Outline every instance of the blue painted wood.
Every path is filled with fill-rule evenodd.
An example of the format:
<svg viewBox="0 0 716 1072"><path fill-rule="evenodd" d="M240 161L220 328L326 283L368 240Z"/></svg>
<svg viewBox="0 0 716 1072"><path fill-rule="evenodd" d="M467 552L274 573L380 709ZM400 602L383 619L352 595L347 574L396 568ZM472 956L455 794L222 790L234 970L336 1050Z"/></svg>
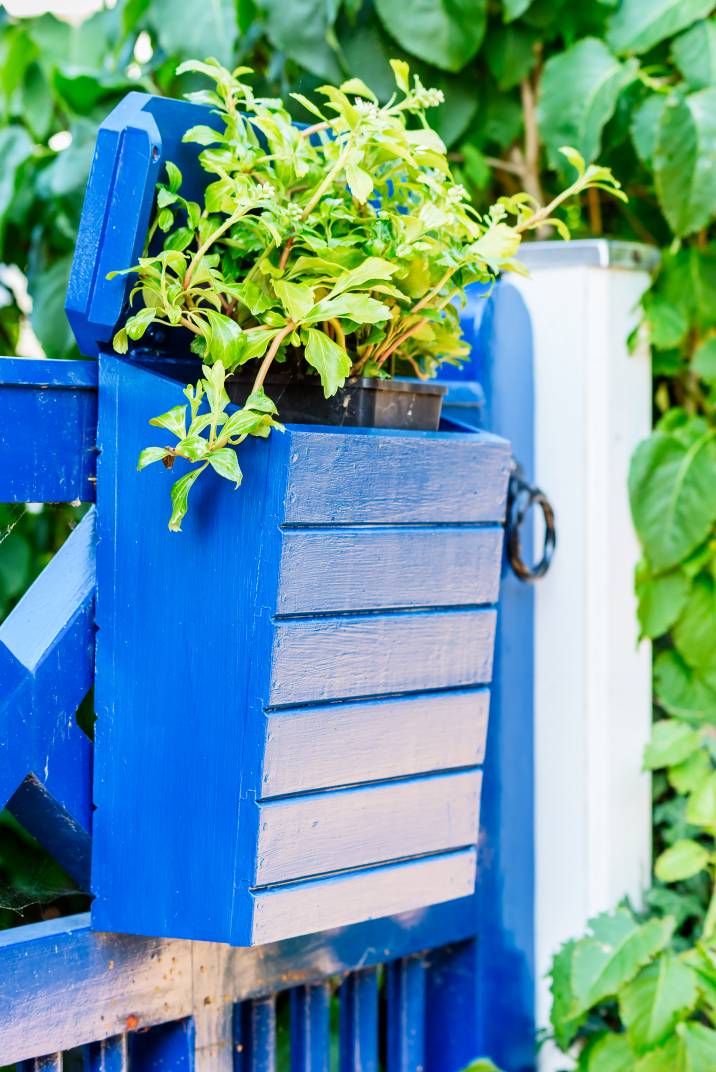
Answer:
<svg viewBox="0 0 716 1072"><path fill-rule="evenodd" d="M75 722L75 712L92 684L94 639L93 609L95 573L94 548L94 510L90 510L0 627L0 806L7 804L22 822L86 888L88 882L89 840L92 812L91 789L91 743Z"/></svg>
<svg viewBox="0 0 716 1072"><path fill-rule="evenodd" d="M532 1072L536 1065L534 1002L534 772L533 743L534 590L506 571L503 578L496 644L494 679L481 812L481 848L474 932L479 933L478 998L475 1023L477 1035L448 1019L435 1021L437 1032L458 1032L458 1052L487 1053L508 1072ZM487 405L481 421L497 434L509 437L529 479L534 474L534 396L531 327L525 304L515 288L502 281L486 304L472 288L462 318L463 331L472 348L472 359L461 373L482 383ZM469 970L464 977L466 1007L474 1002L475 975ZM437 1072L455 1072L454 1062L439 1060L434 1047L432 1068ZM528 522L522 539L529 548L533 532ZM469 422L481 419L476 411Z"/></svg>
<svg viewBox="0 0 716 1072"><path fill-rule="evenodd" d="M290 708L268 712L261 789L262 797L267 798L317 789L335 787L455 768L477 766L483 762L490 694L485 687L390 699L316 707Z"/></svg>
<svg viewBox="0 0 716 1072"><path fill-rule="evenodd" d="M426 953L426 1008L429 1012L426 1018L425 1059L426 1072L456 1072L465 1068L481 1053L476 1014L478 994L478 978L480 971L480 938L453 945L442 946Z"/></svg>
<svg viewBox="0 0 716 1072"><path fill-rule="evenodd" d="M234 1023L234 1072L274 1072L276 1060L276 1021L275 994L246 1002L237 1008Z"/></svg>
<svg viewBox="0 0 716 1072"><path fill-rule="evenodd" d="M194 1028L192 1020L188 1018L183 1020L163 1023L149 1030L132 1034L129 1039L130 1067L137 1072L194 1072Z"/></svg>
<svg viewBox="0 0 716 1072"><path fill-rule="evenodd" d="M85 1066L86 1072L129 1072L129 1057L128 1038L126 1034L122 1034L90 1044L86 1049Z"/></svg>
<svg viewBox="0 0 716 1072"><path fill-rule="evenodd" d="M386 1065L387 1072L423 1072L425 1065L425 1031L426 1011L425 998L426 994L425 965L422 957L411 957L386 965L387 1029Z"/></svg>
<svg viewBox="0 0 716 1072"><path fill-rule="evenodd" d="M90 502L95 500L96 438L97 403L96 396L97 370L95 363L83 361L61 361L0 357L0 502Z"/></svg>
<svg viewBox="0 0 716 1072"><path fill-rule="evenodd" d="M187 103L133 92L120 103L100 126L76 243L66 302L67 315L81 351L88 356L97 356L100 346L110 341L131 287L131 278L124 276L106 279L110 272L128 268L135 264L145 244L157 180L161 177L163 161L171 160L180 165L183 173L188 197L196 197L206 178L197 165L198 147L181 142L185 130L197 123L216 125L218 121L208 108Z"/></svg>
<svg viewBox="0 0 716 1072"><path fill-rule="evenodd" d="M378 1072L378 977L375 969L363 969L349 974L342 983L340 991L339 1064L340 1072Z"/></svg>
<svg viewBox="0 0 716 1072"><path fill-rule="evenodd" d="M311 613L426 606L459 606L496 603L499 590L503 527L406 527L400 528L299 529L284 532L280 568L279 612L286 615ZM425 578L431 576L431 585L426 592Z"/></svg>
<svg viewBox="0 0 716 1072"><path fill-rule="evenodd" d="M331 986L327 981L317 984L296 988L291 991L291 1035L290 1040L291 1072L328 1072L330 1053L330 1018Z"/></svg>
<svg viewBox="0 0 716 1072"><path fill-rule="evenodd" d="M432 609L426 612L409 612L354 616L306 618L278 622L274 629L272 668L268 705L279 706L358 697L487 684L491 678L496 614L494 610L446 611Z"/></svg>
<svg viewBox="0 0 716 1072"><path fill-rule="evenodd" d="M318 436L308 430L295 432L286 489L285 524L426 523L504 522L510 449L506 441L478 431L480 449L465 451L463 441L453 433L402 433L394 430L352 429L350 437L335 429ZM381 480L375 481L378 464Z"/></svg>
<svg viewBox="0 0 716 1072"><path fill-rule="evenodd" d="M394 860L464 847L473 843L478 819L481 774L473 771L437 775L277 800L259 805L259 832L255 873L252 885L262 886Z"/></svg>
<svg viewBox="0 0 716 1072"><path fill-rule="evenodd" d="M254 944L466 896L474 879L474 850L452 851L475 842L475 791L454 798L450 824L446 820L445 799L414 800L422 828L402 826L381 855L376 832L347 817L339 828L328 821L323 797L301 798L295 811L283 804L264 806L287 823L263 832L278 852L260 847L264 758L272 707L407 693L420 712L430 700L424 690L458 690L489 682L495 610L468 608L277 618L284 525L330 522L332 516L387 525L453 523L461 519L456 488L444 472L465 472L482 482L481 515L494 522L505 499L507 446L501 440L472 433L407 433L291 428L265 442L246 443L241 455L246 475L240 493L210 476L196 487L182 536L166 531L168 476L161 468L137 475L125 462L153 437L145 422L155 410L182 400L180 385L132 362L100 357L97 706L93 867L93 918L96 928ZM294 817L297 813L314 839L327 830L323 860L297 864ZM352 482L365 485L370 475L372 520L364 516ZM438 853L407 864L387 863L365 871L364 864L412 853ZM195 636L195 659L166 640L168 622L174 637ZM357 802L376 792L371 814L377 815L384 790L377 786L339 798ZM337 470L347 482L336 510L333 484ZM151 643L152 675L135 674ZM362 869L353 873L297 880L348 866ZM436 454L449 491L441 502ZM459 748L475 749L475 732L469 730ZM146 777L148 756L162 756ZM205 653L203 637L220 637ZM143 525L127 527L125 519L139 517ZM201 584L190 582L201 562Z"/></svg>
<svg viewBox="0 0 716 1072"><path fill-rule="evenodd" d="M436 944L459 942L469 936L475 924L471 897L461 901L269 945L253 949L232 949L182 941L92 932L87 914L0 932L0 1054L10 1063L41 1053L61 1051L126 1032L128 1019L139 1029L192 1015L196 1002L208 1009L296 985L307 984L363 967L369 969L387 959L401 957ZM213 977L205 970L217 948L225 955L224 968ZM206 995L212 1004L203 1006ZM194 976L203 984L195 987Z"/></svg>

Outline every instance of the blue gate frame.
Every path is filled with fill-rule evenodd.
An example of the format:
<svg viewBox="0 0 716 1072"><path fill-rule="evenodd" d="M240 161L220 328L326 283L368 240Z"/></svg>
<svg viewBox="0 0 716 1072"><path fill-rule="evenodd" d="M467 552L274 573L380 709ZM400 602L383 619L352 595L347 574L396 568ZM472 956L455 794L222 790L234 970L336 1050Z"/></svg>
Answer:
<svg viewBox="0 0 716 1072"><path fill-rule="evenodd" d="M64 1053L81 1046L86 1069L107 1072L152 1069L271 1071L276 1067L276 1000L290 991L291 1072L323 1072L329 1068L333 993L340 1007L337 1027L341 1072L417 1072L457 1072L478 1055L487 1055L508 1072L528 1072L535 1067L533 922L533 593L505 570L500 612L481 822L477 894L468 898L416 912L251 949L234 949L218 944L95 933L83 915L22 927L0 934L0 1063L41 1070L62 1070ZM0 629L0 805L6 805L86 889L91 818L91 746L74 722L74 712L92 683L94 556L92 509ZM96 365L89 362L40 361L0 358L0 502L94 500ZM445 417L456 426L485 427L509 439L528 477L533 469L533 399L531 334L528 313L516 289L503 282L488 299L473 291L462 319L474 356L450 384Z"/></svg>

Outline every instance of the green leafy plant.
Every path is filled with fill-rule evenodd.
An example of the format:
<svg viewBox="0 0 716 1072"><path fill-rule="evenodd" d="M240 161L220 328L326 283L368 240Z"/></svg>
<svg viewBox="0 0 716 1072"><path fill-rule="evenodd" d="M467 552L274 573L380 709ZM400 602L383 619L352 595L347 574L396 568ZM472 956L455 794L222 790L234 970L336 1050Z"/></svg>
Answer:
<svg viewBox="0 0 716 1072"><path fill-rule="evenodd" d="M589 188L624 196L608 169L585 164L574 149L561 150L577 174L574 182L543 208L526 192L503 197L484 214L477 213L451 172L444 143L428 123L425 110L442 102L442 92L426 88L404 61L392 60L396 91L384 105L360 79L320 88L321 107L300 93L292 95L315 120L309 127L297 127L281 100L255 97L242 66L231 72L211 59L184 63L177 73L195 72L209 78L213 87L188 94L191 100L209 106L220 123L192 127L183 140L203 147L198 160L210 178L201 204L182 197L182 175L175 163L167 163L167 182L160 186L146 254L128 272L137 276L130 296L143 304L116 333L113 347L122 353L156 324L190 333L192 351L203 358L205 379L187 391L192 419L187 427L185 405L152 421L177 436L176 446L143 450L139 468L160 460L170 467L178 456L196 466L173 484L170 529L179 531L192 484L209 467L238 486L242 475L234 449L249 435L266 436L275 425L276 410L263 391L272 363L298 362L319 377L326 397L334 396L350 376L382 377L408 373L427 380L445 363L459 364L468 350L461 336L456 301L470 282L491 283L500 271L519 269L515 258L523 233L551 223L566 237L566 225L553 214L561 203ZM243 409L228 415L225 376L251 361L260 363ZM153 254L152 241L163 233L162 249ZM198 411L205 396L209 411Z"/></svg>

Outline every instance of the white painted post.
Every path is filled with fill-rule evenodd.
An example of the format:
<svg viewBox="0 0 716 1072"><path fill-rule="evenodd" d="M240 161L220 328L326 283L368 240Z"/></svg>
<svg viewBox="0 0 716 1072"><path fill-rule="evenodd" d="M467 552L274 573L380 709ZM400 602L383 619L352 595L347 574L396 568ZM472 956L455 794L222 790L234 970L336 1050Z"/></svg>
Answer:
<svg viewBox="0 0 716 1072"><path fill-rule="evenodd" d="M630 519L626 477L632 451L651 428L651 383L649 354L643 345L630 355L626 339L638 320L638 301L657 257L652 249L634 244L591 241L527 244L520 254L532 277L517 282L531 313L534 331L536 398L536 478L556 509L558 545L552 568L536 590L535 760L536 764L536 901L537 1009L539 1025L547 1024L551 997L544 977L554 953L564 940L582 934L587 918L616 904L626 894L638 904L650 877L651 815L649 778L640 769L651 720L651 674L649 645L638 646L632 571L640 553ZM565 1066L544 1048L541 1072Z"/></svg>

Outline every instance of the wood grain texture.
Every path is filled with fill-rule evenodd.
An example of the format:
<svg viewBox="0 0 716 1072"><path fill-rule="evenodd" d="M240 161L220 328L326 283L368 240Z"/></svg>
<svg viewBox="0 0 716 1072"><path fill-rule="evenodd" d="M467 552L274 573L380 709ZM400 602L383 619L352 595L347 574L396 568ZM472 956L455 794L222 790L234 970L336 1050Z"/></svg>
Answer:
<svg viewBox="0 0 716 1072"><path fill-rule="evenodd" d="M331 987L329 982L294 988L291 992L290 1029L290 1066L291 1072L329 1072L330 1062L330 1021Z"/></svg>
<svg viewBox="0 0 716 1072"><path fill-rule="evenodd" d="M370 429L332 430L319 437L307 430L294 429L284 519L286 523L380 523L503 522L509 473L510 448L506 441L482 432L464 435L453 433L404 433Z"/></svg>
<svg viewBox="0 0 716 1072"><path fill-rule="evenodd" d="M267 713L266 739L260 794L266 798L294 793L480 764L484 757L490 693L484 688L474 690L460 690L394 699L280 710Z"/></svg>
<svg viewBox="0 0 716 1072"><path fill-rule="evenodd" d="M269 704L275 706L489 683L491 677L495 622L494 610L411 612L280 621L275 625Z"/></svg>
<svg viewBox="0 0 716 1072"><path fill-rule="evenodd" d="M96 394L97 372L95 365L85 361L43 360L0 357L0 502L92 502L95 497L97 399Z"/></svg>
<svg viewBox="0 0 716 1072"><path fill-rule="evenodd" d="M7 1063L25 1060L37 1054L60 1052L125 1033L128 1016L136 1016L140 1029L191 1015L199 1009L218 1007L291 986L315 983L334 975L377 965L385 959L402 956L433 945L464 940L474 929L474 908L471 898L397 916L251 949L233 949L225 945L92 932L87 914L17 928L0 933L0 1054Z"/></svg>
<svg viewBox="0 0 716 1072"><path fill-rule="evenodd" d="M262 886L399 859L464 847L473 842L478 823L480 772L471 771L438 775L284 799L260 805L258 846L255 885Z"/></svg>
<svg viewBox="0 0 716 1072"><path fill-rule="evenodd" d="M387 1025L386 1054L386 1072L423 1072L425 1065L425 1030L427 1010L426 1005L426 969L423 957L410 957L401 959L386 966Z"/></svg>
<svg viewBox="0 0 716 1072"><path fill-rule="evenodd" d="M476 862L476 854L474 848L457 852L374 868L255 893L255 913L252 930L252 940L257 944L308 933L315 927L315 921L320 918L331 928L345 926L353 921L358 913L370 919L376 919L417 908L428 903L438 904L467 896L474 889Z"/></svg>
<svg viewBox="0 0 716 1072"><path fill-rule="evenodd" d="M475 605L495 602L498 597L502 547L502 527L416 527L402 526L387 528L299 529L284 532L281 557L278 611L282 614L307 614L336 611L352 611L427 606Z"/></svg>

